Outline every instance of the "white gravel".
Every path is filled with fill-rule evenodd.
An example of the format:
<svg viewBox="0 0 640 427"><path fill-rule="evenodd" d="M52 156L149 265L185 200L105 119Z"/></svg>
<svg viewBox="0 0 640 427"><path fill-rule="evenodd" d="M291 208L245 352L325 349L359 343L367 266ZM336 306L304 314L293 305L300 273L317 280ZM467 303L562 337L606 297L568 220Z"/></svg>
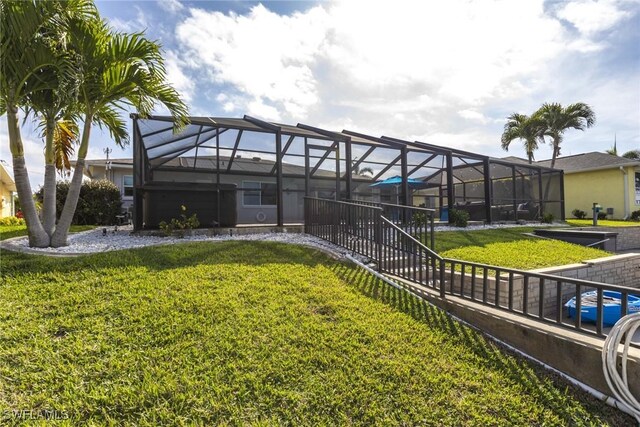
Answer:
<svg viewBox="0 0 640 427"><path fill-rule="evenodd" d="M28 253L64 256L65 255L78 255L144 247L156 245L169 245L190 242L201 242L205 241L212 242L232 240L251 241L269 241L303 245L312 247L329 253L337 258L341 258L348 254L355 256L350 251L313 236L301 233L261 233L257 234L208 236L204 235L188 236L183 238L173 237L132 235L132 226L119 227L117 231L112 227L107 227L107 234L103 236L103 227L78 233L70 234L68 238L68 246L57 248L30 248L26 237L10 239L0 242L0 246L4 249ZM368 262L367 258L356 255L361 261Z"/></svg>
<svg viewBox="0 0 640 427"><path fill-rule="evenodd" d="M119 227L117 231L112 227L107 227L107 234L103 236L103 227L69 235L68 241L69 245L61 248L30 248L26 237L10 239L0 242L0 248L28 253L64 256L65 255L78 255L144 247L148 246L177 244L185 242L240 240L245 241L271 241L303 245L313 247L329 253L339 258L346 254L355 255L344 248L335 245L316 237L301 233L263 233L257 234L208 236L204 235L189 236L185 238L141 235L132 235L132 226ZM517 227L524 226L519 224L495 224L487 225L469 226L463 230L476 230ZM436 226L436 232L460 231L460 228L445 226ZM525 226L542 226L549 227L551 224L530 223ZM367 257L356 256L362 261L367 263ZM552 224L560 227L563 224Z"/></svg>
<svg viewBox="0 0 640 427"><path fill-rule="evenodd" d="M471 225L465 228L453 227L454 226L435 225L435 231L437 232L444 231L442 232L453 231L466 231L483 230L503 228L532 227L548 228L549 227L568 227L567 223L553 223L529 222L520 224L516 223L498 223L478 225Z"/></svg>

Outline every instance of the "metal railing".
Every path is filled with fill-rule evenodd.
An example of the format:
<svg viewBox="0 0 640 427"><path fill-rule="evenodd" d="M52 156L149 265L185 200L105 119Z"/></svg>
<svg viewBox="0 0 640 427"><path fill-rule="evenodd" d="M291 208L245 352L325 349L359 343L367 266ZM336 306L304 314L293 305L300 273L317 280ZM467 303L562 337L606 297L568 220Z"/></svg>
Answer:
<svg viewBox="0 0 640 427"><path fill-rule="evenodd" d="M442 257L384 215L382 207L353 202L341 202L323 199L305 198L305 232L321 238L369 258L376 263L380 272L407 280L412 283L434 289L444 298L451 295L523 316L527 318L603 337L604 291L615 291L621 293L621 316L626 315L629 295L640 293L639 289L554 275L501 267ZM596 323L583 324L582 293L596 290ZM569 318L564 304L575 295L575 317Z"/></svg>
<svg viewBox="0 0 640 427"><path fill-rule="evenodd" d="M382 209L382 215L390 221L427 246L434 249L434 223L435 209L431 209L427 208L375 202L359 200L348 200L345 202L356 204L379 207Z"/></svg>

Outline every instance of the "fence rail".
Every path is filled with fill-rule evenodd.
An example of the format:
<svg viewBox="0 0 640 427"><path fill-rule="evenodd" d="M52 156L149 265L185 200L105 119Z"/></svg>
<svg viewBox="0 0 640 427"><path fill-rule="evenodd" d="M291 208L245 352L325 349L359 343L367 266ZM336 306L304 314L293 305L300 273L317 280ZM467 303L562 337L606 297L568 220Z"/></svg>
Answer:
<svg viewBox="0 0 640 427"><path fill-rule="evenodd" d="M406 228L385 216L384 208L370 203L334 201L307 197L305 201L305 232L321 238L371 259L376 263L380 272L402 278L416 284L434 289L444 298L451 295L524 316L528 318L597 336L604 336L603 311L605 306L604 291L615 291L621 293L621 316L627 315L629 295L640 293L639 289L542 273L533 272L441 257L433 249L433 231L430 248L413 235L415 228ZM583 324L583 292L596 291L596 323ZM575 295L575 317L569 318L564 304Z"/></svg>

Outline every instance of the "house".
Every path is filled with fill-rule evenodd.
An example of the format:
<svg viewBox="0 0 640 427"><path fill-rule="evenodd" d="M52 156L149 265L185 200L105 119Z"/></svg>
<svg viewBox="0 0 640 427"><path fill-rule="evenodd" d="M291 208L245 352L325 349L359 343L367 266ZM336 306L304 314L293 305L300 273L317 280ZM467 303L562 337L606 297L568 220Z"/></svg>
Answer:
<svg viewBox="0 0 640 427"><path fill-rule="evenodd" d="M598 203L609 219L628 219L633 211L640 210L640 161L616 156L600 152L590 152L581 154L560 157L556 159L555 168L564 171L565 214L567 218L573 217L572 211L578 209L585 211L591 218L593 203ZM549 167L552 160L537 161L533 164ZM514 161L513 157L508 159Z"/></svg>
<svg viewBox="0 0 640 427"><path fill-rule="evenodd" d="M2 218L15 215L15 203L14 194L16 191L16 187L8 166L3 160L0 160L0 218Z"/></svg>

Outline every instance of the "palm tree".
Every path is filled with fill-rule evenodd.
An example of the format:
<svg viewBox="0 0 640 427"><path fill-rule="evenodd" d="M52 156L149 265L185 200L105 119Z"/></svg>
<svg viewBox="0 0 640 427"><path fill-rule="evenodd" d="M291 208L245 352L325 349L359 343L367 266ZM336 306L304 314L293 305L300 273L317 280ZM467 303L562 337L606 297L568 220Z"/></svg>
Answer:
<svg viewBox="0 0 640 427"><path fill-rule="evenodd" d="M352 170L356 175L365 176L373 176L374 173L372 168L367 166L361 168L357 163L357 158L352 159Z"/></svg>
<svg viewBox="0 0 640 427"><path fill-rule="evenodd" d="M124 146L129 143L125 122L116 110L132 105L142 117L150 114L157 101L163 105L173 114L176 131L187 123L187 109L177 93L166 81L166 74L163 58L158 44L145 38L142 33L128 34L111 32L102 20L94 19L74 23L71 33L72 46L82 60L80 73L83 77L79 84L78 111L83 117L83 128L74 171L64 207L55 230L51 238L51 246L56 247L66 245L68 232L77 204L81 186L85 161L89 145L91 127L94 123L107 128L117 145Z"/></svg>
<svg viewBox="0 0 640 427"><path fill-rule="evenodd" d="M569 129L573 129L584 130L593 126L596 119L595 114L589 105L582 103L577 103L571 104L565 107L558 103L545 103L534 115L542 121L544 129L544 136L550 136L553 152L550 167L554 169L556 159L560 154L561 146L564 132Z"/></svg>
<svg viewBox="0 0 640 427"><path fill-rule="evenodd" d="M23 1L1 0L0 5L0 73L0 114L7 114L9 140L17 192L26 223L30 245L40 247L48 246L50 241L49 235L40 221L32 195L28 172L24 157L24 149L19 126L19 113L21 109L28 113L40 108L44 104L37 104L35 100L46 101L46 94L62 94L60 83L66 79L62 75L71 69L69 59L63 54L68 20L78 17L86 17L98 14L92 2L84 0L42 2L33 0ZM50 141L47 140L45 150L48 160L51 156ZM48 173L46 181L55 180L55 174Z"/></svg>
<svg viewBox="0 0 640 427"><path fill-rule="evenodd" d="M512 141L516 139L520 139L524 141L524 146L528 159L530 165L534 159L534 151L538 149L538 141L541 137L543 128L540 120L535 116L530 117L525 114L514 113L507 118L508 122L504 125L503 133L501 137L501 144L503 149L507 152Z"/></svg>

